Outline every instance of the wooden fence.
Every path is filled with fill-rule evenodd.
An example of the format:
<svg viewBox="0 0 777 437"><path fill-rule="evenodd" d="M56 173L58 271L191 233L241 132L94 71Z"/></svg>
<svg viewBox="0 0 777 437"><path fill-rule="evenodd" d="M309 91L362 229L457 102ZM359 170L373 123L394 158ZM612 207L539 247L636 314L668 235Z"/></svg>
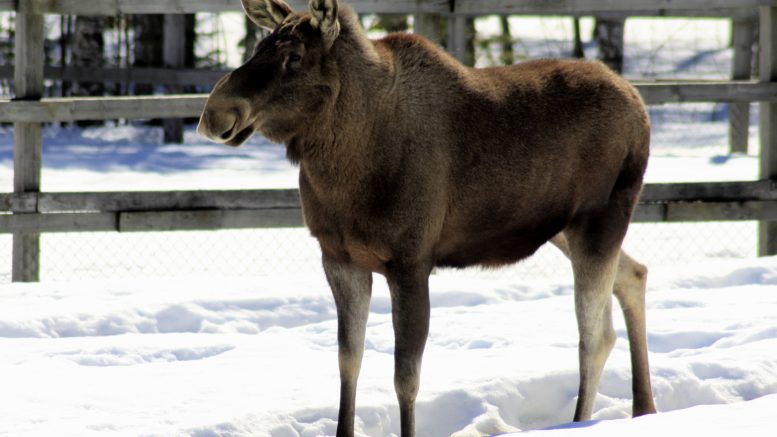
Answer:
<svg viewBox="0 0 777 437"><path fill-rule="evenodd" d="M133 97L65 98L41 98L46 70L43 64L44 14L114 15L136 13L175 14L240 10L239 0L0 0L0 9L17 11L14 80L16 100L0 100L0 121L14 122L14 193L0 194L0 233L13 233L12 281L38 281L40 236L41 232L152 231L303 226L297 190L187 191L87 193L40 193L42 141L41 131L43 122L127 118L174 118L198 116L205 102L206 95L172 95ZM567 0L555 2L524 0L350 0L355 10L365 13L433 14L448 18L452 29L462 28L461 21L468 16L491 14L581 15L624 14L632 16L658 16L687 15L703 9L706 16L758 17L760 29L759 76L758 81L672 82L635 83L648 104L703 101L760 102L760 180L751 182L647 184L634 220L638 221L759 220L759 254L777 254L777 43L777 0ZM142 75L151 71L115 71L111 74ZM295 8L306 8L306 2L295 0L288 2ZM454 48L461 36L453 32L450 45ZM199 75L195 72L174 69L170 73Z"/></svg>

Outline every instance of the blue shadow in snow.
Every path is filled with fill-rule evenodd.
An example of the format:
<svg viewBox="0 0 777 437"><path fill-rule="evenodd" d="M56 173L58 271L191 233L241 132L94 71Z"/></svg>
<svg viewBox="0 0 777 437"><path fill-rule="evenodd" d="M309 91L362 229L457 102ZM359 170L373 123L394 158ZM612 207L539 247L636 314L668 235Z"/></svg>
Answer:
<svg viewBox="0 0 777 437"><path fill-rule="evenodd" d="M721 165L725 164L731 159L731 155L717 155L710 158L710 163L712 164Z"/></svg>
<svg viewBox="0 0 777 437"><path fill-rule="evenodd" d="M602 421L596 420L592 420L590 421L578 422L574 422L557 425L545 428L539 429L526 430L525 432L530 432L533 434L539 434L543 431L548 431L568 429L577 429L593 427ZM498 434L489 437L495 437L511 435L520 435L524 432L518 432L516 433Z"/></svg>
<svg viewBox="0 0 777 437"><path fill-rule="evenodd" d="M193 126L186 126L185 131L189 141L182 144L163 144L160 128L140 126L124 126L116 128L131 131L111 140L112 127L91 128L45 127L43 135L43 168L58 169L86 169L99 172L122 170L155 173L171 173L189 170L228 168L228 162L245 161L245 167L261 171L270 171L286 165L285 148L269 142L257 134L245 145L235 148L210 143L195 136ZM13 129L0 130L0 162L13 162Z"/></svg>
<svg viewBox="0 0 777 437"><path fill-rule="evenodd" d="M700 50L689 57L679 62L676 66L674 70L676 72L681 72L690 70L694 66L703 62L705 62L711 57L715 55L724 50L725 49L709 49L705 50Z"/></svg>
<svg viewBox="0 0 777 437"><path fill-rule="evenodd" d="M600 420L589 420L591 421L576 422L572 422L564 424L552 426L553 427L544 428L541 430L550 430L571 429L586 428L594 426L601 422Z"/></svg>

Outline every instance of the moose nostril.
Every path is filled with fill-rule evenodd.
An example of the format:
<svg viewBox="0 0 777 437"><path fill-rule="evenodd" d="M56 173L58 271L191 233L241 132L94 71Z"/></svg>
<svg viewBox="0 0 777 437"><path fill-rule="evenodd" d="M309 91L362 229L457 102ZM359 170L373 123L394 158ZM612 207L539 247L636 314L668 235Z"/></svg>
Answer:
<svg viewBox="0 0 777 437"><path fill-rule="evenodd" d="M218 143L225 143L232 139L239 130L240 118L226 111L215 111L206 109L202 115L197 129L198 133L212 141Z"/></svg>
<svg viewBox="0 0 777 437"><path fill-rule="evenodd" d="M221 134L219 136L220 139L225 141L231 138L233 130L234 130L234 126L233 126Z"/></svg>

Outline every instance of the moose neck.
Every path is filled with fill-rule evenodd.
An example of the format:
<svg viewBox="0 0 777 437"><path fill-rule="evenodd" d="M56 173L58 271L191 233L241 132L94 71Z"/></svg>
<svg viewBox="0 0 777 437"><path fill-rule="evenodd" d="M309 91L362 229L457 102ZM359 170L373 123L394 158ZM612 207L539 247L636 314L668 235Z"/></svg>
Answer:
<svg viewBox="0 0 777 437"><path fill-rule="evenodd" d="M380 146L371 136L376 121L381 119L380 113L390 106L390 90L393 80L393 68L390 56L380 53L363 32L354 13L348 9L340 12L341 33L331 50L332 71L338 78L332 101L322 112L304 135L304 149L300 157L301 169L312 184L326 190L357 184L369 170L369 164L376 148Z"/></svg>

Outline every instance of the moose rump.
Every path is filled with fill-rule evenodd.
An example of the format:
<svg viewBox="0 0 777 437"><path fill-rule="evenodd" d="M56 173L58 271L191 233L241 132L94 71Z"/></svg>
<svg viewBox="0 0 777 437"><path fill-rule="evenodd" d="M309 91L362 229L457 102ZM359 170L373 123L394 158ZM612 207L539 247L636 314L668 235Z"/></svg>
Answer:
<svg viewBox="0 0 777 437"><path fill-rule="evenodd" d="M353 436L356 388L363 351L373 272L384 275L390 288L395 339L395 387L399 403L402 436L415 436L414 405L420 382L421 360L429 327L430 308L428 278L433 266L506 265L526 257L550 240L572 261L575 283L575 302L580 338L580 384L574 420L590 419L602 369L615 340L611 317L611 297L614 293L624 310L631 350L635 415L654 412L648 369L644 300L646 269L620 249L640 191L649 153L649 120L636 89L598 62L555 60L532 61L509 67L469 69L420 36L395 33L379 40L368 40L355 13L335 0L310 0L309 12L295 12L281 0L241 0L246 13L256 23L273 32L258 44L251 60L216 83L201 117L198 131L213 141L237 147L256 131L286 146L288 158L300 166L299 184L305 223L321 246L324 270L337 307L341 386L337 436Z"/></svg>
<svg viewBox="0 0 777 437"><path fill-rule="evenodd" d="M566 228L579 226L596 215L609 222L620 216L620 232L603 230L603 246L619 247L641 188L649 148L649 125L639 97L633 89L599 63L545 60L525 63L505 69L470 70L470 74L479 79L481 90L463 89L449 121L451 166L448 182L449 204L435 252L438 265L458 267L473 265L496 265L509 264L531 255L540 246Z"/></svg>

